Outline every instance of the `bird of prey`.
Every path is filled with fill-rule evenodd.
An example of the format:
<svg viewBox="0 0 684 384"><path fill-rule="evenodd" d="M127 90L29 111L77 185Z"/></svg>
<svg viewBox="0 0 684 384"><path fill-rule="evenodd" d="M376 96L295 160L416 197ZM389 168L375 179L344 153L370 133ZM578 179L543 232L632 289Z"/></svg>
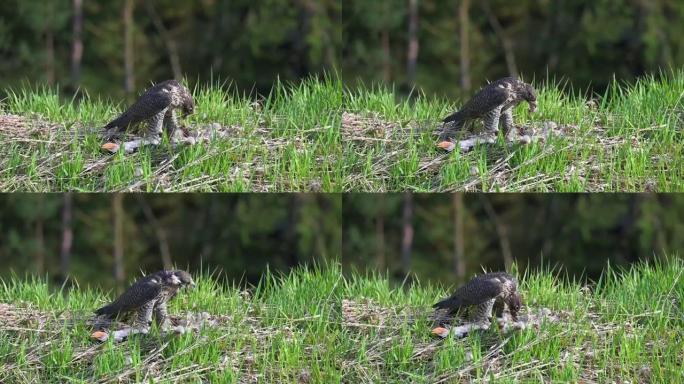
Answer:
<svg viewBox="0 0 684 384"><path fill-rule="evenodd" d="M95 314L109 320L134 312L136 316L134 321L135 325L146 327L151 325L153 313L159 325L163 326L167 317L167 302L175 296L180 288L187 286L194 286L195 284L188 272L180 270L163 270L148 275L138 280L114 301L110 304L96 310Z"/></svg>
<svg viewBox="0 0 684 384"><path fill-rule="evenodd" d="M167 80L153 86L144 92L135 103L119 116L104 127L104 136L107 141L122 134L130 126L145 122L148 124L147 135L151 143L158 144L164 127L170 139L178 126L175 110L182 109L184 117L194 112L194 102L191 94L188 89L175 80Z"/></svg>
<svg viewBox="0 0 684 384"><path fill-rule="evenodd" d="M513 276L504 272L493 272L476 276L458 289L449 297L433 305L433 308L440 309L448 309L451 314L455 313L462 309L466 309L471 306L475 306L475 312L471 316L471 320L476 323L489 323L493 310L496 304L502 311L504 306L508 307L510 313L513 320L516 321L522 302L520 295L517 289L517 282Z"/></svg>
<svg viewBox="0 0 684 384"><path fill-rule="evenodd" d="M536 91L531 85L513 77L506 77L490 83L478 92L458 111L443 119L444 126L439 141L444 141L453 137L454 131L460 130L468 120L483 118L485 129L490 132L498 132L501 118L505 134L514 126L512 109L523 101L527 101L530 114L536 110Z"/></svg>

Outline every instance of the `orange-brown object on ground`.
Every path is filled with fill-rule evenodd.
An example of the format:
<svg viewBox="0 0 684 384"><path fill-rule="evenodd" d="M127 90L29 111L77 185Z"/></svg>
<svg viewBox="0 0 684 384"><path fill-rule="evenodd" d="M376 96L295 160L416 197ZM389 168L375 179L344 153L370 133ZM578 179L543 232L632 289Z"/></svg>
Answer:
<svg viewBox="0 0 684 384"><path fill-rule="evenodd" d="M437 144L438 147L450 152L454 149L455 145L453 142L449 141L443 141Z"/></svg>
<svg viewBox="0 0 684 384"><path fill-rule="evenodd" d="M91 334L91 338L100 341L105 341L108 339L108 335L106 332L100 331L96 331Z"/></svg>
<svg viewBox="0 0 684 384"><path fill-rule="evenodd" d="M119 145L115 143L104 143L101 148L108 151L113 153L118 151L119 147Z"/></svg>
<svg viewBox="0 0 684 384"><path fill-rule="evenodd" d="M432 330L432 334L443 338L447 336L449 332L449 330L443 327L437 327Z"/></svg>

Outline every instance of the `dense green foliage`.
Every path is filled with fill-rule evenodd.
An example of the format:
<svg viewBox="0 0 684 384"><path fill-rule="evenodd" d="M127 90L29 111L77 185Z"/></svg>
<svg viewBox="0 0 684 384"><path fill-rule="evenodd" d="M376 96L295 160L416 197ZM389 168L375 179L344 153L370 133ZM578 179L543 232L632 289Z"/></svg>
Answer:
<svg viewBox="0 0 684 384"><path fill-rule="evenodd" d="M339 17L341 4L338 0L294 1L279 0L243 1L214 0L198 1L155 0L132 2L133 65L134 89L139 90L151 83L174 77L172 62L176 55L180 73L192 83L204 84L217 80L234 82L239 89L247 93L254 90L266 95L277 79L294 80L337 67L341 40ZM80 87L93 95L106 95L119 98L124 94L125 54L123 9L128 1L83 1L83 39L82 74L78 80L72 79L70 70L74 39L72 24L74 12L71 0L3 0L0 4L0 77L0 90L28 80L31 84L50 82L70 90Z"/></svg>
<svg viewBox="0 0 684 384"><path fill-rule="evenodd" d="M463 194L461 208L463 217L462 234L466 277L485 268L492 270L503 270L506 264L505 252L510 252L511 260L523 267L537 268L541 265L558 265L572 277L583 275L596 278L603 272L607 261L614 265L625 266L639 260L659 259L664 254L672 254L684 249L684 242L679 235L684 228L684 195L585 194L562 195L540 194ZM450 283L458 280L454 268L456 233L454 197L450 194L416 194L411 201L414 213L411 222L414 232L409 266L404 265L400 257L402 241L404 237L402 215L405 203L405 194L364 195L347 193L343 198L343 263L364 270L386 270L400 282L408 269L420 280L439 280Z"/></svg>
<svg viewBox="0 0 684 384"><path fill-rule="evenodd" d="M67 274L77 283L113 287L113 276L115 237L115 216L121 215L123 230L121 242L125 276L137 276L140 270L153 271L162 268L162 247L167 247L171 263L195 272L201 269L220 272L231 279L255 282L260 278L267 265L276 270L285 270L306 262L318 262L340 256L341 236L340 221L341 197L333 194L265 194L224 195L212 194L124 195L121 211L117 211L113 195L101 194L73 194L73 246L70 252L70 262L65 272L61 262L60 251L63 241L63 212L66 195L5 194L0 196L0 274L8 276L13 269L20 276L29 273L40 276L47 273L57 281L62 281L61 274ZM153 219L145 212L146 208L151 211Z"/></svg>
<svg viewBox="0 0 684 384"><path fill-rule="evenodd" d="M684 41L680 38L684 32L684 2L667 0L632 1L628 0L583 0L561 1L521 0L471 0L468 12L469 74L473 89L477 89L487 79L491 80L508 75L512 67L526 78L568 78L576 88L585 89L590 86L599 91L605 88L613 76L627 81L641 75L684 65ZM347 83L352 84L359 78L367 83L383 81L398 84L407 84L407 69L409 1L397 0L374 1L350 0L343 6L343 70ZM442 0L419 0L417 40L419 44L415 85L428 93L449 96L469 94L461 85L462 36L460 29L463 25L459 8L464 1Z"/></svg>

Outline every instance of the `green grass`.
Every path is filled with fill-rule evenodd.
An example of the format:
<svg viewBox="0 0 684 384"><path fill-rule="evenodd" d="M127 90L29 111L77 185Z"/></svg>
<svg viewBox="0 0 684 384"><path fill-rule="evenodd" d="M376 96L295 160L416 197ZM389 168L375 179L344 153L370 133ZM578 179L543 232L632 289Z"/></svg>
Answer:
<svg viewBox="0 0 684 384"><path fill-rule="evenodd" d="M219 325L196 333L160 336L155 330L149 335L139 335L120 343L93 343L84 319L110 296L96 290L74 288L67 291L53 291L41 279L7 279L0 286L0 381L16 383L51 382L304 382L327 383L415 382L419 383L487 381L497 383L530 382L678 382L683 380L681 345L684 334L684 261L674 258L617 271L609 266L599 281L587 286L559 277L558 273L546 270L525 273L519 277L525 303L522 314L545 306L563 318L559 323L542 323L541 328L502 333L494 326L486 331L472 333L464 339L436 339L431 336L430 305L449 292L443 287L418 282L410 288L392 286L384 275L352 273L345 277L337 264L321 268L297 269L286 275L266 274L259 285L247 292L218 283L212 276L198 276L198 287L178 296L172 303L170 315L206 311L219 321Z"/></svg>
<svg viewBox="0 0 684 384"><path fill-rule="evenodd" d="M228 133L227 137L215 138L208 143L172 148L167 144L156 148L146 147L133 154L106 155L100 148L102 143L96 132L125 108L124 103L116 104L86 95L81 101L60 99L58 90L48 88L9 90L8 96L0 105L2 113L20 116L11 120L0 118L0 139L4 144L0 149L0 190L8 192L15 191L210 191L339 191L342 178L339 126L342 91L341 81L335 76L327 76L322 79L310 78L298 84L275 84L272 92L258 104L252 98L241 95L230 86L215 84L196 87L193 91L196 106L195 113L182 122L191 129L217 123Z"/></svg>
<svg viewBox="0 0 684 384"><path fill-rule="evenodd" d="M435 147L437 137L432 133L441 126L440 120L458 108L464 102L421 96L410 100L400 99L391 88L361 86L345 91L342 131L345 173L342 189L357 191L445 191L460 190L483 191L684 191L684 71L679 70L670 74L640 78L633 84L625 84L614 80L604 95L593 95L594 106L587 106L587 93L574 90L562 83L551 81L533 82L538 91L538 113L528 117L525 103L515 109L516 125L523 125L549 121L572 126L572 133L562 137L554 137L546 143L506 146L500 141L495 145L481 146L468 153L446 153ZM474 128L479 131L482 125L479 121Z"/></svg>

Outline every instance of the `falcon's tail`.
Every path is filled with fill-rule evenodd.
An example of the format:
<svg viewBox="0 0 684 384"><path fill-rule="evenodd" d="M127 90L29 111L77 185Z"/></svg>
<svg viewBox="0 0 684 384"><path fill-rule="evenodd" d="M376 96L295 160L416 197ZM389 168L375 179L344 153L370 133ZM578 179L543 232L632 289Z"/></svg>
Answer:
<svg viewBox="0 0 684 384"><path fill-rule="evenodd" d="M114 318L117 312L116 308L111 304L110 304L96 310L94 313L98 316L105 316L109 318Z"/></svg>
<svg viewBox="0 0 684 384"><path fill-rule="evenodd" d="M124 113L120 115L106 125L105 125L104 129L111 129L116 128L121 129L126 128L126 127L129 123L129 119L126 112L124 112Z"/></svg>
<svg viewBox="0 0 684 384"><path fill-rule="evenodd" d="M450 297L448 298L443 300L433 305L432 307L438 309L458 309L461 305L461 303L459 299L455 297Z"/></svg>
<svg viewBox="0 0 684 384"><path fill-rule="evenodd" d="M448 116L442 120L443 124L442 131L440 135L440 140L447 140L451 137L453 132L459 130L463 127L464 123L464 119L460 111L458 111Z"/></svg>
<svg viewBox="0 0 684 384"><path fill-rule="evenodd" d="M130 120L125 112L119 116L110 122L102 128L102 135L105 140L110 140L118 137L122 135L125 131Z"/></svg>
<svg viewBox="0 0 684 384"><path fill-rule="evenodd" d="M120 132L124 131L133 123L135 119L135 114L131 111L135 108L135 104L119 115L114 119L104 126L103 130L112 130Z"/></svg>
<svg viewBox="0 0 684 384"><path fill-rule="evenodd" d="M462 125L462 123L463 117L461 111L456 111L442 120L442 122L446 124L446 123L455 122L457 126L458 125Z"/></svg>

